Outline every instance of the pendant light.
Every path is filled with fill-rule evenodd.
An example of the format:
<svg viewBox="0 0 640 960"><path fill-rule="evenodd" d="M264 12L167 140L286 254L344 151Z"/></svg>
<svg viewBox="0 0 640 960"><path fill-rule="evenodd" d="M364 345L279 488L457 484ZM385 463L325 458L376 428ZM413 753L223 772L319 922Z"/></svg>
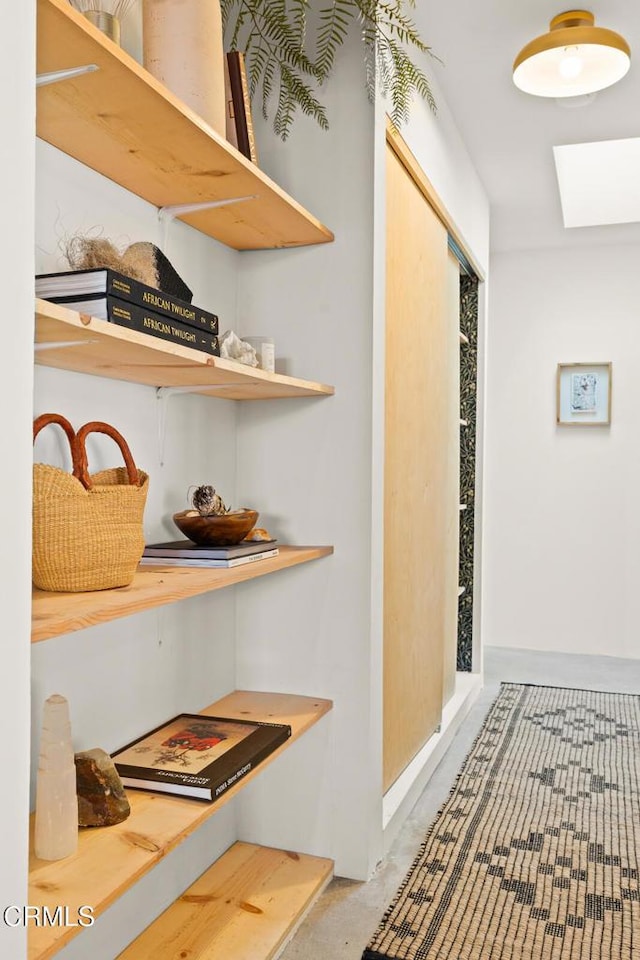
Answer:
<svg viewBox="0 0 640 960"><path fill-rule="evenodd" d="M558 15L550 21L550 31L527 44L516 57L513 68L514 83L521 90L531 95L555 98L583 96L608 87L623 78L630 66L630 49L625 39L615 31L595 26L594 14L583 10L572 10Z"/></svg>

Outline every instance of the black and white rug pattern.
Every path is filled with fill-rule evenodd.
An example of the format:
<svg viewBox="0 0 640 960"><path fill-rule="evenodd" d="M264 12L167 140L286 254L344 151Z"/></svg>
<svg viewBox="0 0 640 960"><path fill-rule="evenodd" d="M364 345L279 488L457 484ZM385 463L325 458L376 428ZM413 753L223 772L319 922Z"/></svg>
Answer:
<svg viewBox="0 0 640 960"><path fill-rule="evenodd" d="M511 684L503 684L448 800L440 812L402 886L362 957L366 960L640 960L640 696Z"/></svg>

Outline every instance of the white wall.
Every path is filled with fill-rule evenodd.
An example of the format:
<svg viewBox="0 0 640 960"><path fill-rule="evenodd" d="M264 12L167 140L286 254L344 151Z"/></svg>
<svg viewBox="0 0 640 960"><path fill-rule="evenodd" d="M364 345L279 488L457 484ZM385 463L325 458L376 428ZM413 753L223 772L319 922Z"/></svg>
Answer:
<svg viewBox="0 0 640 960"><path fill-rule="evenodd" d="M12 735L4 737L3 754L5 777L0 824L0 849L3 853L0 874L0 907L27 904L27 863L29 731L29 654L30 622L31 408L33 313L32 291L33 261L32 225L34 212L33 192L35 103L34 96L34 4L18 4L12 13L11 28L0 32L0 98L3 132L0 142L0 171L5 189L0 247L0 278L4 294L2 368L0 379L0 407L3 411L2 430L3 458L0 557L1 580L0 601L2 612L2 669L0 673L0 721L2 730ZM7 927L0 918L0 956L20 958L26 951L25 929ZM15 97L15 89L20 88L21 96Z"/></svg>
<svg viewBox="0 0 640 960"><path fill-rule="evenodd" d="M335 243L304 249L242 255L239 285L239 313L245 332L273 334L278 358L288 358L288 372L336 385L336 397L242 406L238 439L238 481L242 500L259 508L265 525L287 543L335 544L335 556L249 585L238 604L238 677L240 685L296 692L335 699L335 707L327 722L334 734L331 765L320 780L315 755L301 756L300 784L316 785L307 805L278 801L259 835L244 797L242 827L254 826L249 838L269 842L286 827L306 851L335 857L338 874L366 878L379 856L368 831L379 802L379 755L368 749L372 676L368 661L370 646L371 381L373 162L373 108L366 99L358 42L340 57L326 95L332 128L325 134L304 116L296 119L289 141L284 146L260 125L259 153L278 181L336 233Z"/></svg>
<svg viewBox="0 0 640 960"><path fill-rule="evenodd" d="M637 507L637 479L640 468L640 448L635 399L638 324L635 279L640 249L636 246L613 246L575 250L547 250L495 255L491 262L492 284L488 370L485 542L484 635L487 645L635 658L640 657L637 624L638 544L640 537L640 512ZM610 427L578 428L555 426L555 379L557 362L613 361L612 423Z"/></svg>

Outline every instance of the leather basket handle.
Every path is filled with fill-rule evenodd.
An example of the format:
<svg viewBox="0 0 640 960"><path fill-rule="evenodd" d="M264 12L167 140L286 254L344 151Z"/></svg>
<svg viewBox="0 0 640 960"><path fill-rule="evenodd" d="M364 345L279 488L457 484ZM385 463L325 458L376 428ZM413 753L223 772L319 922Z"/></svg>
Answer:
<svg viewBox="0 0 640 960"><path fill-rule="evenodd" d="M140 486L140 481L138 471L127 443L122 435L111 425L104 422L93 421L85 424L78 431L75 438L75 450L73 475L81 482L86 489L91 489L92 483L88 470L87 456L85 443L87 435L94 432L104 434L112 438L120 448L127 471L130 485Z"/></svg>
<svg viewBox="0 0 640 960"><path fill-rule="evenodd" d="M74 476L77 459L77 436L71 424L66 418L59 414L48 413L41 415L34 420L33 425L33 441L34 443L40 431L46 426L52 424L57 424L63 429L68 439L71 452L72 461L74 466Z"/></svg>

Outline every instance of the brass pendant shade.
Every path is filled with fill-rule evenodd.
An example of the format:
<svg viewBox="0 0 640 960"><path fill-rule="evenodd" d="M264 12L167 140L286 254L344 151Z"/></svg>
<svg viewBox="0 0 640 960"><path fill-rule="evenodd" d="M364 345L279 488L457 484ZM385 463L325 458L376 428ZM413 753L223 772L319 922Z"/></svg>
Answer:
<svg viewBox="0 0 640 960"><path fill-rule="evenodd" d="M524 92L537 96L555 98L583 96L608 87L623 78L630 66L630 47L624 38L614 31L596 26L593 14L583 10L570 10L551 19L549 32L533 40L522 49L514 61L513 76L515 85Z"/></svg>

